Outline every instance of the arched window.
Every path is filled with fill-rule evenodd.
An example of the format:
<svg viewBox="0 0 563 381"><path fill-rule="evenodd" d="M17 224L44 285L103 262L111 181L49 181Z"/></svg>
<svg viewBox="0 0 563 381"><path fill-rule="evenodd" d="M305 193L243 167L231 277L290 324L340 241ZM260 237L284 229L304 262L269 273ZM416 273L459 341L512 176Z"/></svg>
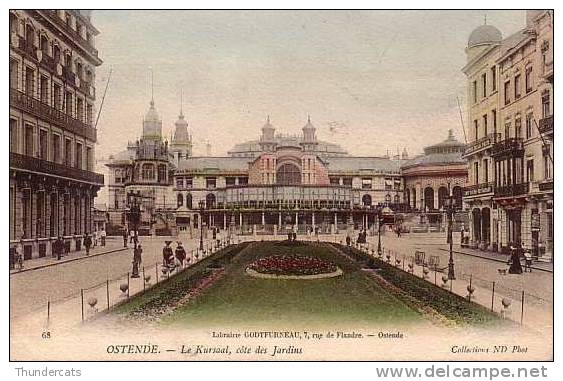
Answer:
<svg viewBox="0 0 563 381"><path fill-rule="evenodd" d="M41 35L40 40L40 48L41 50L44 55L49 55L49 45L47 37L45 35Z"/></svg>
<svg viewBox="0 0 563 381"><path fill-rule="evenodd" d="M146 163L142 165L141 175L143 180L154 180L154 165L149 163Z"/></svg>
<svg viewBox="0 0 563 381"><path fill-rule="evenodd" d="M370 195L369 194L365 194L362 198L362 202L363 206L371 206L372 204L372 199Z"/></svg>
<svg viewBox="0 0 563 381"><path fill-rule="evenodd" d="M395 195L394 198L394 203L398 204L400 201L400 197L399 195Z"/></svg>
<svg viewBox="0 0 563 381"><path fill-rule="evenodd" d="M446 205L446 200L449 195L448 189L445 187L443 186L439 188L438 193L438 209L440 209L444 206Z"/></svg>
<svg viewBox="0 0 563 381"><path fill-rule="evenodd" d="M77 77L81 80L82 80L84 76L83 75L83 66L81 62L77 61L76 62L76 71Z"/></svg>
<svg viewBox="0 0 563 381"><path fill-rule="evenodd" d="M391 195L389 194L388 193L385 197L385 201L386 203L390 203L391 201Z"/></svg>
<svg viewBox="0 0 563 381"><path fill-rule="evenodd" d="M32 47L34 43L35 37L35 32L32 26L28 24L26 24L25 33L25 37L26 43L28 47Z"/></svg>
<svg viewBox="0 0 563 381"><path fill-rule="evenodd" d="M54 45L53 50L53 57L55 64L56 64L60 63L61 51L58 45Z"/></svg>
<svg viewBox="0 0 563 381"><path fill-rule="evenodd" d="M211 193L206 196L206 208L209 209L213 208L215 207L216 199L214 194Z"/></svg>
<svg viewBox="0 0 563 381"><path fill-rule="evenodd" d="M177 207L179 207L183 206L183 196L180 192L177 196Z"/></svg>
<svg viewBox="0 0 563 381"><path fill-rule="evenodd" d="M428 187L424 189L424 207L428 209L429 210L433 210L434 208L434 191L432 187Z"/></svg>
<svg viewBox="0 0 563 381"><path fill-rule="evenodd" d="M189 192L186 196L186 206L188 209L192 209L193 208L192 203L192 196Z"/></svg>
<svg viewBox="0 0 563 381"><path fill-rule="evenodd" d="M276 175L277 179L277 183L283 185L288 185L301 184L301 172L298 166L291 163L287 163L280 166L277 171Z"/></svg>

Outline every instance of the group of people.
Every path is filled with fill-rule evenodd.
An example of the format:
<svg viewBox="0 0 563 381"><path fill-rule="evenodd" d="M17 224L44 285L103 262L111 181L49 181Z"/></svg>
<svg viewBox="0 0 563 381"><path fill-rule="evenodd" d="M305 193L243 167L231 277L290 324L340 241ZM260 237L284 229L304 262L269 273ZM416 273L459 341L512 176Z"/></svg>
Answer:
<svg viewBox="0 0 563 381"><path fill-rule="evenodd" d="M182 244L182 242L178 241L176 242L177 244L175 251L173 252L171 245L172 241L165 241L165 245L162 251L163 259L163 266L170 267L175 267L177 265L184 268L184 264L189 262L191 258L187 258L187 254Z"/></svg>
<svg viewBox="0 0 563 381"><path fill-rule="evenodd" d="M365 230L361 230L358 234L357 241L355 241L359 244L363 244L367 243L367 231Z"/></svg>

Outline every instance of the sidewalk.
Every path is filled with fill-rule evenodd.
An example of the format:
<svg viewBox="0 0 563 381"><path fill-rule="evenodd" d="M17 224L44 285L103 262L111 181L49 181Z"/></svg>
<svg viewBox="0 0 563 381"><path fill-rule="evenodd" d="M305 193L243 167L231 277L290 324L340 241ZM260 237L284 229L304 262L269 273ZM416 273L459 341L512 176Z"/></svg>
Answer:
<svg viewBox="0 0 563 381"><path fill-rule="evenodd" d="M462 248L458 245L454 245L453 253L460 254L486 259L504 264L506 265L509 259L509 255L496 252L483 251L483 250L467 248ZM549 272L553 273L553 263L549 262L533 261L531 268L536 270ZM449 251L449 248L440 248L440 250L445 251ZM522 259L522 261L522 267L524 264Z"/></svg>
<svg viewBox="0 0 563 381"><path fill-rule="evenodd" d="M55 257L48 256L41 258L36 258L24 261L24 266L22 270L17 269L10 270L10 275L21 273L70 262L90 257L93 257L129 249L123 247L123 240L112 237L106 240L106 246L101 246L99 245L91 248L89 256L86 256L86 250L72 251L59 260ZM131 248L133 244L129 244L129 248Z"/></svg>

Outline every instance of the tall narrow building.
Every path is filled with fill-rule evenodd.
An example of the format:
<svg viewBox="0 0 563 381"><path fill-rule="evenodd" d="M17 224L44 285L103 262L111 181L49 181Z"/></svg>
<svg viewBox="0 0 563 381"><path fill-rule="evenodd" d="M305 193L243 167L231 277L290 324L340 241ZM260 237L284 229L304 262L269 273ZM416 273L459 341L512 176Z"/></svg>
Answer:
<svg viewBox="0 0 563 381"><path fill-rule="evenodd" d="M68 251L81 249L83 234L92 232L92 211L94 197L104 182L103 176L94 172L97 132L94 124L95 106L95 70L102 62L94 45L94 38L99 32L91 22L90 13L76 10L11 10L9 14L10 32L9 80L10 92L10 117L9 121L10 151L9 204L11 255L17 247L25 260L51 255L53 243L58 236L63 236Z"/></svg>

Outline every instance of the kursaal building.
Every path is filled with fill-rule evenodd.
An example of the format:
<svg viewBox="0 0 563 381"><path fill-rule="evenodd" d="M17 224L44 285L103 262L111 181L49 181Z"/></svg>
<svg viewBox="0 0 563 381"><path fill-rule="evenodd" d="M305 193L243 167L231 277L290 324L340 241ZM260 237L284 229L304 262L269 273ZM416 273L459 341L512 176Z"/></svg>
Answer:
<svg viewBox="0 0 563 381"><path fill-rule="evenodd" d="M377 224L377 205L389 216L396 212L418 212L425 215L422 221L436 223L442 222L445 198L452 194L456 200L456 206L461 209L461 187L466 182L467 170L462 155L465 145L455 139L451 130L446 140L426 148L423 154L410 159L405 149L401 155L361 157L352 156L338 145L318 139L315 127L309 116L299 135L279 134L268 116L258 139L237 144L224 156L192 157L192 140L185 117L181 110L169 145L162 135L162 124L153 99L143 121L143 131L140 139L129 144L126 150L109 158L109 212L113 229L121 232L128 227L127 211L134 199L142 205L140 234L174 234L201 228L201 221L205 226L226 229L235 228L240 232L284 233L288 231L333 233L352 227L372 230Z"/></svg>

